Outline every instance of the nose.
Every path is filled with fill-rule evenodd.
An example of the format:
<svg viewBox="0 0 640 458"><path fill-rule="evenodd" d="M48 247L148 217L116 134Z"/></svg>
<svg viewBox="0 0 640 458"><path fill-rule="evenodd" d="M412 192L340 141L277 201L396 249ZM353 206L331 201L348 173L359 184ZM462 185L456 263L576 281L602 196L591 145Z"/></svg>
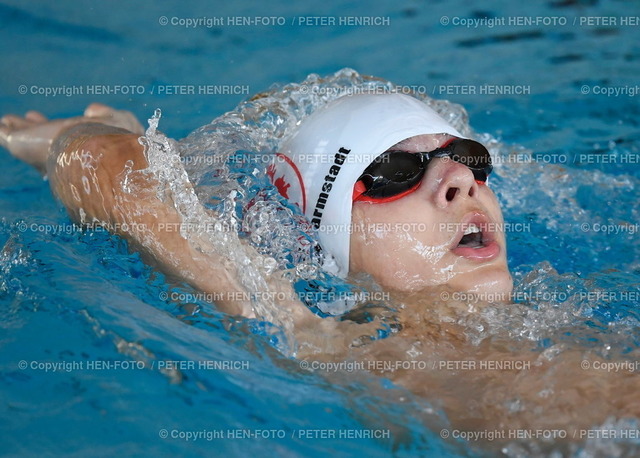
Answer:
<svg viewBox="0 0 640 458"><path fill-rule="evenodd" d="M432 183L436 183L435 192L433 192L432 197L436 206L443 209L464 200L476 198L479 189L471 170L466 166L449 158L435 158L430 165L428 172L432 172L433 176L427 177Z"/></svg>

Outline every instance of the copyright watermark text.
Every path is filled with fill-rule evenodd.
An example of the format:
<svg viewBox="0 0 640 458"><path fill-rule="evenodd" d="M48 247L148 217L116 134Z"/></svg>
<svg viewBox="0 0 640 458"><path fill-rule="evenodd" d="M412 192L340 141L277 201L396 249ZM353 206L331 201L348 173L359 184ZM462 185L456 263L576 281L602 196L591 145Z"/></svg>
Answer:
<svg viewBox="0 0 640 458"><path fill-rule="evenodd" d="M148 362L128 360L86 360L64 361L55 361L21 360L18 364L18 369L37 371L48 373L65 372L98 371L125 371L154 369L161 370L249 370L249 361L231 360L202 360L198 361L190 360L153 360Z"/></svg>
<svg viewBox="0 0 640 458"><path fill-rule="evenodd" d="M443 26L449 26L471 28L486 28L491 29L497 27L604 27L611 26L634 27L640 26L640 16L577 16L573 17L561 16L492 16L478 17L442 16L439 23Z"/></svg>
<svg viewBox="0 0 640 458"><path fill-rule="evenodd" d="M158 23L162 26L174 26L188 29L222 27L280 27L284 26L305 27L377 27L390 25L390 17L386 16L296 16L288 18L281 16L205 16L197 17L159 16Z"/></svg>
<svg viewBox="0 0 640 458"><path fill-rule="evenodd" d="M302 360L299 364L300 368L304 370L333 373L340 372L352 373L360 371L375 372L416 371L521 371L530 370L532 362L525 360L448 360L432 361L410 360L378 360L356 361L341 361L337 362L310 360Z"/></svg>
<svg viewBox="0 0 640 458"><path fill-rule="evenodd" d="M88 85L57 85L53 86L37 85L23 85L18 86L18 94L23 95L36 95L46 97L68 97L89 95L94 96L111 95L119 95L138 96L147 94L165 96L183 96L187 95L200 96L223 95L247 95L251 92L249 85L227 84L207 84L159 85L147 86L132 84Z"/></svg>
<svg viewBox="0 0 640 458"><path fill-rule="evenodd" d="M283 439L287 438L305 440L339 439L346 440L371 439L390 439L390 430L386 429L321 429L317 428L303 429L295 429L288 431L284 429L216 429L190 430L171 429L161 428L158 433L159 437L163 439L175 439L189 442L223 440L249 440L272 439Z"/></svg>

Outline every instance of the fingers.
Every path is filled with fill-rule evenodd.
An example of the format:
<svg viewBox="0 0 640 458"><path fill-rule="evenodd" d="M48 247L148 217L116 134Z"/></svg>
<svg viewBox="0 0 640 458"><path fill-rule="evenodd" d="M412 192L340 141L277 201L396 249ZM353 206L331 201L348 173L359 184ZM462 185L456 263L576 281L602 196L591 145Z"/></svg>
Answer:
<svg viewBox="0 0 640 458"><path fill-rule="evenodd" d="M11 154L31 164L35 164L31 158L35 156L32 150L39 150L40 144L47 145L49 143L41 143L42 132L40 132L41 126L46 126L49 122L46 117L39 112L35 111L28 111L24 117L11 114L4 115L0 119L0 146L9 150ZM45 138L45 142L49 140Z"/></svg>
<svg viewBox="0 0 640 458"><path fill-rule="evenodd" d="M0 146L8 149L9 137L9 136L11 132L9 128L2 122L0 120Z"/></svg>
<svg viewBox="0 0 640 458"><path fill-rule="evenodd" d="M106 123L114 126L123 128L137 134L141 134L144 133L144 129L135 116L131 112L123 110L116 110L106 105L98 103L92 103L85 109L84 116L90 118L98 118L97 121Z"/></svg>
<svg viewBox="0 0 640 458"><path fill-rule="evenodd" d="M28 111L24 117L11 114L4 115L0 120L0 122L5 129L16 130L24 129L35 125L44 123L48 121L46 117L39 112L35 111Z"/></svg>
<svg viewBox="0 0 640 458"><path fill-rule="evenodd" d="M14 130L14 129L18 129L27 124L26 119L16 115L8 114L3 116L0 120L3 126L3 127Z"/></svg>
<svg viewBox="0 0 640 458"><path fill-rule="evenodd" d="M25 114L25 119L38 123L48 122L47 121L49 120L43 114L37 111L31 110Z"/></svg>
<svg viewBox="0 0 640 458"><path fill-rule="evenodd" d="M111 116L115 113L114 109L106 105L99 103L92 103L86 108L84 112L84 116L92 118L101 117L107 117Z"/></svg>

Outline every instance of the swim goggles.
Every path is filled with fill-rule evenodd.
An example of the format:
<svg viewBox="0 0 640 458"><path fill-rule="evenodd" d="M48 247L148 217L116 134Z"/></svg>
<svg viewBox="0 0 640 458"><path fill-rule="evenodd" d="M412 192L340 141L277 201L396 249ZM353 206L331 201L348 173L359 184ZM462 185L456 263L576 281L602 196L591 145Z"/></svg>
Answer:
<svg viewBox="0 0 640 458"><path fill-rule="evenodd" d="M481 144L475 141L467 139L454 138L441 147L429 152L411 152L395 150L389 150L380 155L370 164L357 181L353 193L353 201L388 202L396 200L414 191L418 188L430 162L434 158L448 157L452 160L467 166L472 172L476 181L480 184L486 184L487 179L493 168L488 150Z"/></svg>

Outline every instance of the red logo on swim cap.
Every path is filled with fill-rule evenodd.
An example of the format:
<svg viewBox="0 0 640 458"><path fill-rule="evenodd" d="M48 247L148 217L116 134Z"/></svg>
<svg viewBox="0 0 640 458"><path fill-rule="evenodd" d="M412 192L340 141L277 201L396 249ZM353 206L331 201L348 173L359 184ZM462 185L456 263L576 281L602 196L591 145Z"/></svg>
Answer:
<svg viewBox="0 0 640 458"><path fill-rule="evenodd" d="M290 158L283 154L277 153L274 158L274 162L267 167L266 173L273 185L277 188L279 193L284 197L288 199L291 203L300 207L303 213L306 211L306 192L302 177L296 165Z"/></svg>
<svg viewBox="0 0 640 458"><path fill-rule="evenodd" d="M279 177L275 179L275 175L276 169L275 164L271 164L267 169L267 174L271 181L278 190L281 195L289 200L288 189L292 185L286 182L284 176Z"/></svg>

